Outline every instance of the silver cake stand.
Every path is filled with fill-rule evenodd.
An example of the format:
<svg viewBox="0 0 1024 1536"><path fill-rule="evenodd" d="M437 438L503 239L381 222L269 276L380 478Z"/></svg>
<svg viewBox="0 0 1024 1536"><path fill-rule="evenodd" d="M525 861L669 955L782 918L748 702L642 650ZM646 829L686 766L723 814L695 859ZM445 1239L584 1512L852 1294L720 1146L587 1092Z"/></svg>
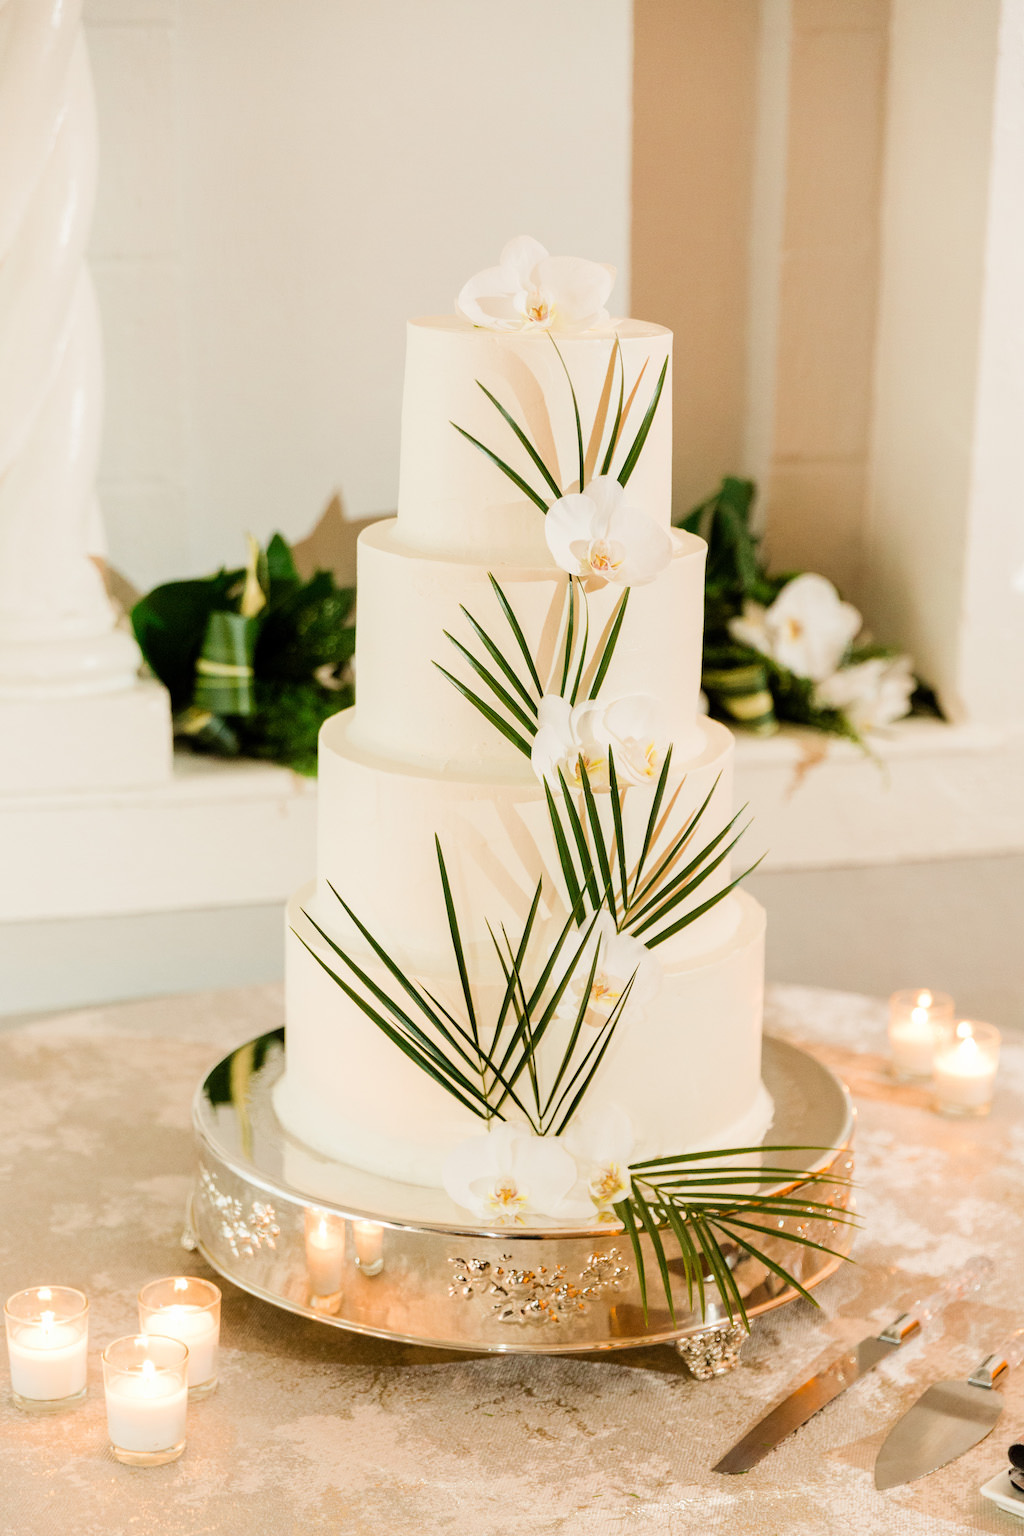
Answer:
<svg viewBox="0 0 1024 1536"><path fill-rule="evenodd" d="M284 1029L251 1040L220 1062L200 1087L193 1105L199 1164L184 1242L223 1276L246 1291L298 1314L355 1332L403 1342L477 1352L562 1353L672 1344L698 1378L717 1375L733 1366L746 1331L732 1323L714 1285L708 1282L706 1311L690 1311L681 1263L670 1259L676 1316L670 1317L654 1254L645 1250L649 1306L645 1316L630 1242L617 1226L542 1227L477 1225L442 1192L390 1181L322 1158L287 1135L274 1114L272 1092L284 1069ZM762 1073L776 1109L765 1143L827 1150L785 1155L787 1164L825 1176L822 1182L784 1186L842 1211L849 1207L854 1115L846 1090L822 1064L791 1044L765 1038ZM727 1249L730 1267L750 1318L791 1301L798 1294L759 1262ZM840 1258L780 1239L777 1231L761 1245L810 1289L837 1269ZM853 1237L849 1224L809 1212L793 1230L845 1255Z"/></svg>

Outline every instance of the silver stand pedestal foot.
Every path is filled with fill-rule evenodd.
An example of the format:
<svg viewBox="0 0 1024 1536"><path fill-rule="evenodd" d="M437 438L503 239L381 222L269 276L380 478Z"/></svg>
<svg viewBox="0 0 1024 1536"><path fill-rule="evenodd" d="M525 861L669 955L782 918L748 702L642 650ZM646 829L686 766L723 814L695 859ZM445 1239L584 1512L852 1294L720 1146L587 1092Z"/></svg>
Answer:
<svg viewBox="0 0 1024 1536"><path fill-rule="evenodd" d="M695 1379L703 1381L727 1374L739 1364L741 1347L749 1335L743 1325L726 1323L675 1341L674 1347Z"/></svg>

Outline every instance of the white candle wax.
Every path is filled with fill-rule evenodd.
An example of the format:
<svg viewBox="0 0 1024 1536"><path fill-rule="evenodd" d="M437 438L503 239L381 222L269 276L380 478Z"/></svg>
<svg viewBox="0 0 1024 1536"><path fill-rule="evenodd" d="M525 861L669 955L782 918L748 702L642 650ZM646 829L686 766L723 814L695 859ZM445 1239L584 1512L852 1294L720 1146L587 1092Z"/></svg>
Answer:
<svg viewBox="0 0 1024 1536"><path fill-rule="evenodd" d="M306 1265L308 1281L313 1294L319 1296L331 1296L341 1290L345 1252L345 1238L344 1227L330 1221L324 1217L313 1217L308 1225L306 1235Z"/></svg>
<svg viewBox="0 0 1024 1536"><path fill-rule="evenodd" d="M106 1402L109 1437L114 1446L134 1453L153 1453L171 1449L185 1439L188 1391L177 1372L166 1374L155 1369L150 1361L144 1361L141 1372L119 1373L106 1383Z"/></svg>
<svg viewBox="0 0 1024 1536"><path fill-rule="evenodd" d="M188 1385L195 1387L210 1381L217 1375L218 1320L206 1309L190 1304L175 1304L146 1313L141 1319L143 1332L175 1338L188 1347Z"/></svg>
<svg viewBox="0 0 1024 1536"><path fill-rule="evenodd" d="M930 1009L927 1005L913 1008L908 1017L894 1020L890 1026L889 1037L893 1066L898 1074L910 1076L927 1077L932 1071L935 1043L934 1029Z"/></svg>
<svg viewBox="0 0 1024 1536"><path fill-rule="evenodd" d="M942 1051L935 1059L934 1068L936 1095L940 1105L967 1108L979 1108L988 1104L993 1097L996 1063L990 1053L984 1051L972 1035L959 1038L953 1048Z"/></svg>
<svg viewBox="0 0 1024 1536"><path fill-rule="evenodd" d="M357 1220L353 1225L356 1253L359 1266L362 1270L378 1273L383 1263L383 1229L378 1223L367 1220Z"/></svg>
<svg viewBox="0 0 1024 1536"><path fill-rule="evenodd" d="M41 1321L38 1325L24 1324L19 1328L17 1338L8 1338L11 1384L14 1391L27 1400L56 1401L76 1395L85 1389L86 1382L87 1336L83 1330L69 1323Z"/></svg>

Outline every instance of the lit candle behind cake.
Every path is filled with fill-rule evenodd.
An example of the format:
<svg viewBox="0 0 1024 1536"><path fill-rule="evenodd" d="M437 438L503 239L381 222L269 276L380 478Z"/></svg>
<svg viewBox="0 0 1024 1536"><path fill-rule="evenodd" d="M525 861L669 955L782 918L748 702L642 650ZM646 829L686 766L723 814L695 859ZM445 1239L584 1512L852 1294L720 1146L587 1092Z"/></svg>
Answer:
<svg viewBox="0 0 1024 1536"><path fill-rule="evenodd" d="M305 1251L307 1278L312 1296L318 1298L334 1296L341 1291L343 1268L346 1248L344 1219L321 1209L310 1207L305 1211Z"/></svg>
<svg viewBox="0 0 1024 1536"><path fill-rule="evenodd" d="M890 1013L888 1034L893 1074L899 1079L925 1079L931 1076L938 1027L952 1022L954 1015L953 999L946 994L926 989L906 989L894 993L890 999Z"/></svg>
<svg viewBox="0 0 1024 1536"><path fill-rule="evenodd" d="M88 1340L88 1299L79 1291L66 1287L36 1287L16 1293L5 1303L5 1318L12 1392L18 1406L46 1411L70 1405L85 1396Z"/></svg>
<svg viewBox="0 0 1024 1536"><path fill-rule="evenodd" d="M1001 1038L998 1030L990 1024L978 1021L962 1020L940 1034L934 1060L934 1075L936 1106L943 1113L955 1116L988 1114L992 1102Z"/></svg>
<svg viewBox="0 0 1024 1536"><path fill-rule="evenodd" d="M383 1227L378 1223L367 1220L358 1220L353 1223L353 1227L357 1264L363 1274L372 1277L378 1275L383 1269Z"/></svg>

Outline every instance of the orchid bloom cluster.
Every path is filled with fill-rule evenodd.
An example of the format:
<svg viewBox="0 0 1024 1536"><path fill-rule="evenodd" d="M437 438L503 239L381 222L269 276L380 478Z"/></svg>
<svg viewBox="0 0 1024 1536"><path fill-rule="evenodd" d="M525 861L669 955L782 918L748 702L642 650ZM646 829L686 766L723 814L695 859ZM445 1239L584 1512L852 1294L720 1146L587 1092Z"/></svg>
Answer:
<svg viewBox="0 0 1024 1536"><path fill-rule="evenodd" d="M854 606L841 600L833 584L819 574L804 573L789 580L769 607L747 601L741 614L728 622L731 637L765 656L795 676L813 682L815 707L842 710L857 731L883 727L907 715L915 683L909 656L878 657L844 666L844 661L862 626L862 616Z"/></svg>
<svg viewBox="0 0 1024 1536"><path fill-rule="evenodd" d="M560 775L572 786L580 787L584 770L593 789L608 789L608 752L613 751L616 775L621 785L641 785L655 780L663 764L666 744L657 701L648 695L623 696L607 703L591 699L575 706L562 696L548 693L538 702L538 728L532 744L531 762L538 778L557 789Z"/></svg>
<svg viewBox="0 0 1024 1536"><path fill-rule="evenodd" d="M551 256L545 247L530 236L520 235L505 244L497 265L473 276L464 285L456 301L457 312L477 326L498 331L529 331L577 333L606 325L610 317L605 306L616 276L616 268L581 258Z"/></svg>
<svg viewBox="0 0 1024 1536"><path fill-rule="evenodd" d="M630 1189L629 1162L635 1142L629 1119L617 1104L582 1111L564 1137L536 1136L525 1124L494 1121L486 1133L465 1139L452 1150L445 1163L443 1181L447 1194L460 1206L497 1225L523 1224L528 1216L582 1221L610 1219L614 1204L628 1197Z"/></svg>
<svg viewBox="0 0 1024 1536"><path fill-rule="evenodd" d="M627 504L624 489L614 477L605 474L590 481L583 491L558 498L549 508L545 518L545 538L555 563L572 576L625 586L643 585L653 581L672 559L672 535L647 512Z"/></svg>

